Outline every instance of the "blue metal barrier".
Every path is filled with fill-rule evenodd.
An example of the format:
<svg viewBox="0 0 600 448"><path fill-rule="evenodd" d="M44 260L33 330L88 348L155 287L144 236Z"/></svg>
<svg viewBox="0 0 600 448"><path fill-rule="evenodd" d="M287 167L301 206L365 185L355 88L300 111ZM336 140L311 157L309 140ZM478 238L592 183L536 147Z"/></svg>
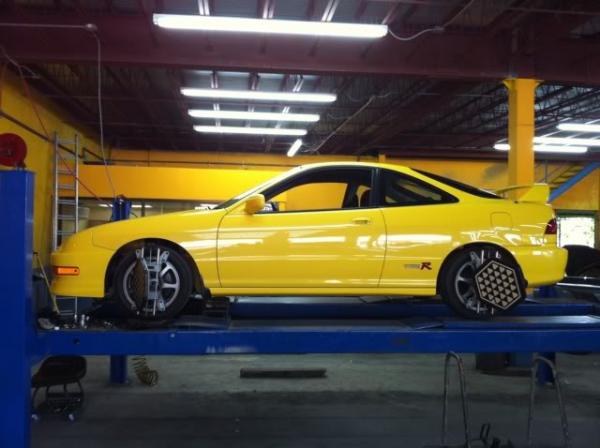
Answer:
<svg viewBox="0 0 600 448"><path fill-rule="evenodd" d="M0 205L2 212L0 216L0 246L3 254L0 258L0 300L5 319L0 327L0 354L2 361L0 371L0 447L20 448L29 446L30 432L30 414L31 360L34 356L35 338L32 305L32 258L33 252L32 241L34 174L27 171L0 171Z"/></svg>

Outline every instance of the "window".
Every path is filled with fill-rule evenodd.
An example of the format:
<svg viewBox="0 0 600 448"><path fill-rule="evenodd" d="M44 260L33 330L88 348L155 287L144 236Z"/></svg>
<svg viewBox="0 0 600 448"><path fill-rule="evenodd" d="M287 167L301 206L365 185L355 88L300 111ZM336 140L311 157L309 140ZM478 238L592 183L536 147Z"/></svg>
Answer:
<svg viewBox="0 0 600 448"><path fill-rule="evenodd" d="M590 247L595 247L595 232L596 224L594 216L584 215L563 215L557 217L558 229L558 245L562 247L566 245L582 245Z"/></svg>
<svg viewBox="0 0 600 448"><path fill-rule="evenodd" d="M315 169L297 175L285 182L273 186L263 192L266 201L270 203L272 212L286 212L347 209L370 206L370 195L373 170L369 169L337 167L339 168Z"/></svg>
<svg viewBox="0 0 600 448"><path fill-rule="evenodd" d="M489 191L477 188L452 179L448 178L435 174L424 171L419 170L415 170L415 171L432 179L456 189L467 193L473 195L480 197L492 199L502 199L502 197Z"/></svg>
<svg viewBox="0 0 600 448"><path fill-rule="evenodd" d="M279 178L283 178L289 175L289 172L284 172L273 178L238 195L226 201L219 204L214 207L216 209L223 209L235 204L242 199L250 195L260 191L265 188L265 185L270 184L277 183Z"/></svg>
<svg viewBox="0 0 600 448"><path fill-rule="evenodd" d="M409 205L422 205L457 202L456 198L445 192L433 186L412 177L391 171L385 170L382 173L381 201L382 205L392 206Z"/></svg>

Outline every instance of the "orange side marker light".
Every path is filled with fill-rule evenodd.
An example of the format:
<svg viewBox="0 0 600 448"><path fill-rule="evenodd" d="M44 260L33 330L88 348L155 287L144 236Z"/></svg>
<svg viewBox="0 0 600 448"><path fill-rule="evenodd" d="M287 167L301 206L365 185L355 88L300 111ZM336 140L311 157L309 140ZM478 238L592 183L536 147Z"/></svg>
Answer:
<svg viewBox="0 0 600 448"><path fill-rule="evenodd" d="M79 268L78 267L58 266L54 268L54 270L55 274L61 276L78 276L80 272Z"/></svg>

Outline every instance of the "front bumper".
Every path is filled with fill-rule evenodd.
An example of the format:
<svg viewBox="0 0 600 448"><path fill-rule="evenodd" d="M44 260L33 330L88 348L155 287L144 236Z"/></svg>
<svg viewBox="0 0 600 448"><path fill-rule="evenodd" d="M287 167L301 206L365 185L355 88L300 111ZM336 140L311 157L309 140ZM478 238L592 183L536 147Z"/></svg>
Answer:
<svg viewBox="0 0 600 448"><path fill-rule="evenodd" d="M101 248L93 247L86 250L76 251L64 251L60 249L51 255L51 264L53 267L60 266L74 266L79 268L79 275L75 276L65 275L55 275L51 287L52 291L55 295L62 296L82 297L103 298L105 294L105 287L104 283L107 267L114 251Z"/></svg>
<svg viewBox="0 0 600 448"><path fill-rule="evenodd" d="M511 250L511 252L516 259L521 268L528 287L536 287L553 284L559 281L564 277L568 254L566 250L553 245L551 246L536 246L524 247Z"/></svg>

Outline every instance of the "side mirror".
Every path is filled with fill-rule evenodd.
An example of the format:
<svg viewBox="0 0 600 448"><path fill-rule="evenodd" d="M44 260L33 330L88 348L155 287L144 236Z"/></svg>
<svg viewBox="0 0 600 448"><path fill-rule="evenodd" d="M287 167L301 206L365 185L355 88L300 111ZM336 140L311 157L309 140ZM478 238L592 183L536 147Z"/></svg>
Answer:
<svg viewBox="0 0 600 448"><path fill-rule="evenodd" d="M254 194L249 196L245 203L245 213L252 215L264 209L265 205L265 199L264 195L260 194Z"/></svg>

